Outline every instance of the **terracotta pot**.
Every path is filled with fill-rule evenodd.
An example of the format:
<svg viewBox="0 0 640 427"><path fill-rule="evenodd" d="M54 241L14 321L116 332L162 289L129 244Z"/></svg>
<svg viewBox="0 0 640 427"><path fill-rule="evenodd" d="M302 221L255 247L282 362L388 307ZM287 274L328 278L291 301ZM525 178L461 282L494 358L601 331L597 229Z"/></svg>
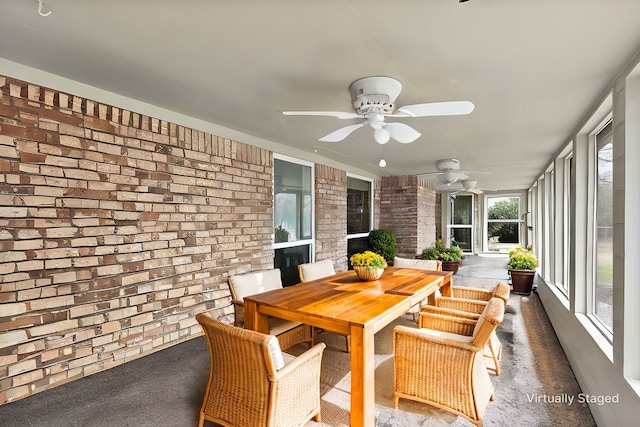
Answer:
<svg viewBox="0 0 640 427"><path fill-rule="evenodd" d="M450 271L454 274L456 274L459 268L461 262L460 260L458 261L442 261L442 270L445 271Z"/></svg>
<svg viewBox="0 0 640 427"><path fill-rule="evenodd" d="M513 293L524 295L530 295L532 290L534 277L535 277L536 271L532 270L509 270L511 278L512 289Z"/></svg>
<svg viewBox="0 0 640 427"><path fill-rule="evenodd" d="M368 269L367 267L359 266L354 266L353 268L356 274L360 280L367 281L374 281L380 278L385 269L380 268L376 268Z"/></svg>

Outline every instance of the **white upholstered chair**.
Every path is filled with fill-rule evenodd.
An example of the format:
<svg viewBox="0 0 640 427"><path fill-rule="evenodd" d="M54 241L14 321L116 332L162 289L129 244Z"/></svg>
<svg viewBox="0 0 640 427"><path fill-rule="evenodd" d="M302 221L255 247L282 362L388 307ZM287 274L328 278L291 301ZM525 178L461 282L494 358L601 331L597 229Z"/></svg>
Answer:
<svg viewBox="0 0 640 427"><path fill-rule="evenodd" d="M299 264L298 266L299 276L301 282L306 282L330 276L336 274L333 264L332 260L326 259L327 260L317 261L318 262Z"/></svg>
<svg viewBox="0 0 640 427"><path fill-rule="evenodd" d="M235 326L244 326L244 297L276 289L282 288L282 283L279 269L273 269L232 276L229 277L229 285L235 310ZM311 326L279 318L269 317L269 334L277 336L280 343L281 348L286 349L296 344L304 342L308 342L311 347L313 344L313 332Z"/></svg>

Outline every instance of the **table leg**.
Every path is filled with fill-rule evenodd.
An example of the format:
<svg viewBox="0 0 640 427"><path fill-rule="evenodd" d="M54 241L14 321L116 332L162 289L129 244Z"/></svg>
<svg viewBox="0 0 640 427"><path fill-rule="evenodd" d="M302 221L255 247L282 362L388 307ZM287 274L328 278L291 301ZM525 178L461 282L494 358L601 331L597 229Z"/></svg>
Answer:
<svg viewBox="0 0 640 427"><path fill-rule="evenodd" d="M351 326L351 333L351 414L351 427L373 427L375 424L375 391L374 376L375 372L374 335L372 328L365 328L357 326Z"/></svg>
<svg viewBox="0 0 640 427"><path fill-rule="evenodd" d="M448 275L444 277L443 285L440 289L441 294L446 297L450 297L452 296L451 283L451 275Z"/></svg>
<svg viewBox="0 0 640 427"><path fill-rule="evenodd" d="M246 300L244 303L244 308L245 328L267 334L269 333L268 315L260 313L257 308L257 304L255 302Z"/></svg>

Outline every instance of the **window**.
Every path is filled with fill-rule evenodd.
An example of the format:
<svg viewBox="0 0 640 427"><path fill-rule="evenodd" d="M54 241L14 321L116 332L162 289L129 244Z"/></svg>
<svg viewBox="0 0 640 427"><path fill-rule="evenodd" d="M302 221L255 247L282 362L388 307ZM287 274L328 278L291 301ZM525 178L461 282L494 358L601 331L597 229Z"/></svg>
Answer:
<svg viewBox="0 0 640 427"><path fill-rule="evenodd" d="M347 176L347 234L352 234L367 233L371 230L372 210L372 182L350 176Z"/></svg>
<svg viewBox="0 0 640 427"><path fill-rule="evenodd" d="M312 164L297 163L279 158L274 158L274 231L275 267L281 269L283 285L287 286L299 283L299 277L297 269L298 264L305 263L310 261L312 238L313 211L312 184Z"/></svg>
<svg viewBox="0 0 640 427"><path fill-rule="evenodd" d="M597 173L595 215L595 281L592 312L595 316L609 331L613 332L612 310L613 306L613 297L612 293L613 283L613 131L612 122L609 122L601 131L596 134L597 162Z"/></svg>
<svg viewBox="0 0 640 427"><path fill-rule="evenodd" d="M572 180L574 163L573 158L573 153L572 153L564 159L563 205L562 214L563 229L562 236L562 247L561 251L562 263L561 281L560 286L564 293L569 297L571 279L570 258L570 254L572 250L572 243L570 231L572 226L572 217L571 213L574 209L575 201L574 195L572 191Z"/></svg>
<svg viewBox="0 0 640 427"><path fill-rule="evenodd" d="M372 181L347 175L347 250L349 258L354 253L361 252L368 249L368 234L372 227L372 222L373 218L372 213L373 200Z"/></svg>
<svg viewBox="0 0 640 427"><path fill-rule="evenodd" d="M487 248L489 251L506 252L515 247L520 246L520 196L492 196L486 198L487 226Z"/></svg>
<svg viewBox="0 0 640 427"><path fill-rule="evenodd" d="M468 252L473 251L473 218L474 208L472 195L455 194L450 197L451 203L450 233L451 243L457 245L464 251Z"/></svg>

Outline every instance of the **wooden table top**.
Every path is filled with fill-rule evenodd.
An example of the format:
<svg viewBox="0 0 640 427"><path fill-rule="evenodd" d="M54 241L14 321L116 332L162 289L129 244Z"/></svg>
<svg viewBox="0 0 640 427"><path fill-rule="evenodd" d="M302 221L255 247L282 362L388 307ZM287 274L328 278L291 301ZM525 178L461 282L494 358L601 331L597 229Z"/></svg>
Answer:
<svg viewBox="0 0 640 427"><path fill-rule="evenodd" d="M321 319L330 319L336 324L342 324L342 327L334 328L337 332L347 331L350 326L358 325L366 327L391 311L407 310L443 285L446 279L450 279L450 272L425 271L416 269L387 267L379 280L367 282L359 280L354 271L343 272L332 276L246 297L245 300L256 302L260 307L261 312L279 317L287 311L285 318L321 327L328 327Z"/></svg>

